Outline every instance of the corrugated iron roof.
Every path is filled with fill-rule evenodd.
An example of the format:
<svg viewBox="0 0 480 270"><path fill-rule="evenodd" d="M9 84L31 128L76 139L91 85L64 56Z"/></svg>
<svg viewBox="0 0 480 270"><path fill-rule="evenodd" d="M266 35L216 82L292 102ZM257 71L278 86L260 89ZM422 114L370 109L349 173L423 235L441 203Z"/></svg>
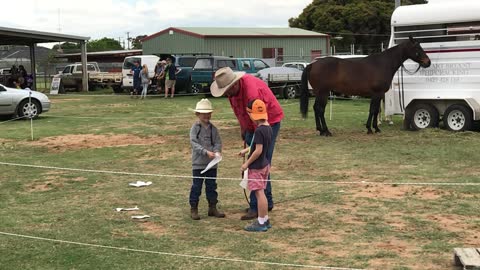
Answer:
<svg viewBox="0 0 480 270"><path fill-rule="evenodd" d="M313 36L311 35L320 36L325 36L325 34L319 33L298 28L250 28L228 27L176 27L179 29L190 32L205 36L217 36L221 35L232 36L291 36Z"/></svg>
<svg viewBox="0 0 480 270"><path fill-rule="evenodd" d="M146 37L141 41L146 41L155 37L168 33L174 34L176 32L200 38L217 37L249 37L253 38L264 37L325 37L329 36L326 34L310 31L298 28L257 28L223 27L171 27Z"/></svg>

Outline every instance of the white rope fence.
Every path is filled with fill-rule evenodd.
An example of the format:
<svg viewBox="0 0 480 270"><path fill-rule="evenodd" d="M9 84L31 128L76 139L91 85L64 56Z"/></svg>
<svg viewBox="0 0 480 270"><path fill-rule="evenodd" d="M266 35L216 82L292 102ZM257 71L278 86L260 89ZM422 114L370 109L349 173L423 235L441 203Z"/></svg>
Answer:
<svg viewBox="0 0 480 270"><path fill-rule="evenodd" d="M309 268L321 269L328 270L362 270L360 269L351 268L331 267L315 265L305 265L299 264L283 263L263 261L245 260L241 259L227 258L208 256L193 255L177 253L154 251L112 246L103 245L86 243L63 240L40 237L25 235L18 234L5 232L0 232L0 235L16 237L37 240L60 243L65 244L75 245L98 248L109 249L142 253L154 254L168 256L172 256L196 259L210 260L232 262L255 264L273 265L277 266L286 267Z"/></svg>
<svg viewBox="0 0 480 270"><path fill-rule="evenodd" d="M336 185L388 185L421 186L480 186L480 183L456 182L435 182L431 183L427 182L383 182L361 181L332 181L310 180L282 179L272 179L264 181L291 183L310 183ZM25 164L5 162L0 162L0 165L44 169L68 171L92 173L111 174L121 175L154 177L182 179L193 179L192 175L175 175L151 173L143 173L129 172L105 170L82 169L39 165ZM240 181L240 178L220 177L213 178L211 177L198 177L202 179L213 179L231 181Z"/></svg>
<svg viewBox="0 0 480 270"><path fill-rule="evenodd" d="M23 117L18 117L11 119L1 122L0 123L1 124L2 124L18 120L20 119L27 118L26 116L21 116Z"/></svg>

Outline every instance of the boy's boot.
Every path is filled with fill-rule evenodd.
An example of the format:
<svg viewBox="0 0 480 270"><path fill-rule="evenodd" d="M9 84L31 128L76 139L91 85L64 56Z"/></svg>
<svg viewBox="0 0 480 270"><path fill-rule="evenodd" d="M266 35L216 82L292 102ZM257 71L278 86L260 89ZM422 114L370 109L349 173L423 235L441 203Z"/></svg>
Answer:
<svg viewBox="0 0 480 270"><path fill-rule="evenodd" d="M200 217L198 213L198 203L191 206L191 218L194 220L200 220Z"/></svg>
<svg viewBox="0 0 480 270"><path fill-rule="evenodd" d="M214 216L218 218L224 218L225 216L226 215L222 212L221 212L216 208L217 202L209 202L209 205L208 216Z"/></svg>

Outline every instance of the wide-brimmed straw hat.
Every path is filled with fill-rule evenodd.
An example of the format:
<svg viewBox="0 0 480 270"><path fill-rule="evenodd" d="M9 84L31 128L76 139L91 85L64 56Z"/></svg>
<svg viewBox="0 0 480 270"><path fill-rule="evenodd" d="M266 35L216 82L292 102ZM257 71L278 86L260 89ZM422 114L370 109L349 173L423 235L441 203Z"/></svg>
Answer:
<svg viewBox="0 0 480 270"><path fill-rule="evenodd" d="M213 111L213 107L211 103L208 99L203 99L196 103L196 108L194 109L189 108L190 111L201 113L210 113Z"/></svg>
<svg viewBox="0 0 480 270"><path fill-rule="evenodd" d="M210 87L211 93L214 97L219 97L221 96L235 83L246 73L244 72L233 72L233 70L229 67L225 67L220 69L215 73L215 80Z"/></svg>

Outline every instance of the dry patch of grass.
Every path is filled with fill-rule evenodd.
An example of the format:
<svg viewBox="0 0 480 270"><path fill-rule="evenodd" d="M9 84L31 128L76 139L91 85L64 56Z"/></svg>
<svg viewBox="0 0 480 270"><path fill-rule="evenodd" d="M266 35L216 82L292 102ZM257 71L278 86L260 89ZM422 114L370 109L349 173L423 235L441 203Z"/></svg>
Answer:
<svg viewBox="0 0 480 270"><path fill-rule="evenodd" d="M137 145L150 145L165 144L165 138L159 136L141 137L130 134L120 134L122 135L114 134L101 135L91 134L69 134L69 135L49 137L46 137L34 142L28 142L29 145L46 147L53 152L64 152L69 150L88 149L110 147L117 147Z"/></svg>

